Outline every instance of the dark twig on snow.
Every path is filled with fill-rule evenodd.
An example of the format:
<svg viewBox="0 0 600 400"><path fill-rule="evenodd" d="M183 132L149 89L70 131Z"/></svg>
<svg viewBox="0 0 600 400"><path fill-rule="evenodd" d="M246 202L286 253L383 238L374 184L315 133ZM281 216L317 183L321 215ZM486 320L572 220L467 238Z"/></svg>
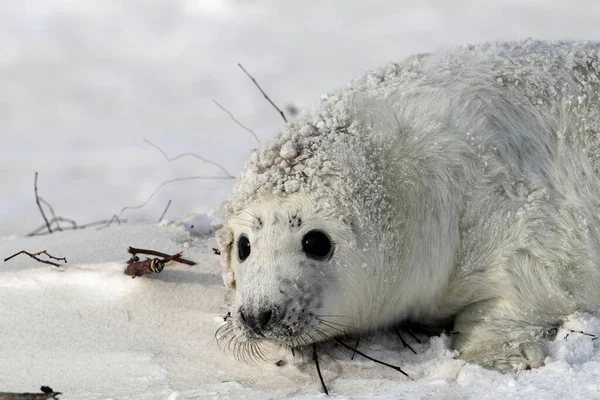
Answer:
<svg viewBox="0 0 600 400"><path fill-rule="evenodd" d="M68 263L65 257L55 257L51 255L45 250L35 253L31 253L24 250L20 250L22 251L16 253L11 256L4 259L4 263L15 257L21 254L25 254L29 256L39 262L51 265L58 267L61 265L51 261L39 259L37 256L44 254L51 259L59 261L64 261L64 263Z"/></svg>
<svg viewBox="0 0 600 400"><path fill-rule="evenodd" d="M133 255L141 254L152 255L157 257L170 258L174 261L192 266L197 264L195 262L185 259L181 257L181 253L178 252L179 256L175 255L171 255L153 250L134 248L129 246L128 252Z"/></svg>
<svg viewBox="0 0 600 400"><path fill-rule="evenodd" d="M143 207L150 202L153 197L165 186L172 183L191 180L214 180L231 179L235 178L232 176L224 177L200 176L193 176L189 177L176 178L171 180L166 181L159 185L155 191L141 204L136 206L127 206L122 208L118 215L121 216L125 211L130 210L134 210L139 209Z"/></svg>
<svg viewBox="0 0 600 400"><path fill-rule="evenodd" d="M418 342L416 343L422 344L422 341L411 331L413 330L408 329L408 331L407 331L409 334L410 335Z"/></svg>
<svg viewBox="0 0 600 400"><path fill-rule="evenodd" d="M142 139L147 143L156 149L164 156L167 161L173 161L183 157L189 156L194 157L204 162L212 165L218 168L223 171L226 176L219 179L232 179L234 178L223 166L216 162L209 160L194 153L188 152L180 154L174 157L169 157L166 153L162 148L146 139ZM212 178L206 178L209 179L214 179Z"/></svg>
<svg viewBox="0 0 600 400"><path fill-rule="evenodd" d="M52 233L52 228L51 230L50 224L46 216L40 203L40 199L38 193L37 181L38 179L38 173L36 170L34 178L34 189L36 201L36 203L45 222L45 224L49 233Z"/></svg>
<svg viewBox="0 0 600 400"><path fill-rule="evenodd" d="M42 386L40 389L41 393L18 393L0 392L0 400L41 400L58 399L57 396L61 395L61 392L54 392L53 389L47 386Z"/></svg>
<svg viewBox="0 0 600 400"><path fill-rule="evenodd" d="M221 255L221 251L217 248L212 248L213 253L216 255Z"/></svg>
<svg viewBox="0 0 600 400"><path fill-rule="evenodd" d="M360 338L361 337L357 338L356 343L354 348L353 353L351 357L351 361L352 359L353 361L356 354L356 350L358 347L360 342Z"/></svg>
<svg viewBox="0 0 600 400"><path fill-rule="evenodd" d="M100 229L105 228L110 226L113 222L115 222L119 225L121 225L121 221L117 215L115 214L114 213L111 219L107 221L105 225L97 229Z"/></svg>
<svg viewBox="0 0 600 400"><path fill-rule="evenodd" d="M592 334L577 330L573 330L569 329L570 334L571 333L578 333L583 335L592 337L591 341L593 341L599 338L597 337L599 336ZM569 335L569 333L563 338L566 339Z"/></svg>
<svg viewBox="0 0 600 400"><path fill-rule="evenodd" d="M56 224L56 229L59 231L63 231L59 223L61 219L58 217L56 215L53 208L49 202L48 202L40 196L38 196L39 201L46 206L49 210L51 215L52 215L52 219L49 221L51 226L53 220Z"/></svg>
<svg viewBox="0 0 600 400"><path fill-rule="evenodd" d="M313 360L315 363L316 368L323 390L326 395L329 395L329 393L321 372L318 359L316 343L313 343Z"/></svg>
<svg viewBox="0 0 600 400"><path fill-rule="evenodd" d="M163 212L158 220L159 224L162 221L168 210L171 204L172 200L169 200Z"/></svg>
<svg viewBox="0 0 600 400"><path fill-rule="evenodd" d="M84 226L78 226L75 220L62 217L55 217L49 221L50 225L55 224L58 226L58 222L65 222L71 224L71 227L67 228L61 227L61 230L69 229L74 230L79 228L83 228ZM45 223L40 226L31 232L25 236L28 236L42 235L52 233L47 231L47 227ZM45 230L47 232L41 232Z"/></svg>
<svg viewBox="0 0 600 400"><path fill-rule="evenodd" d="M100 220L81 225L79 225L73 220L61 217L57 217L57 220L70 223L73 226L69 227L63 227L62 230L75 230L88 228L96 226L101 226L108 227L110 224L118 219L120 223L126 223L128 219L117 218L115 214L111 219ZM45 224L30 232L27 236L38 236L45 235L49 234ZM50 220L51 224L56 221ZM45 232L42 231L46 230Z"/></svg>
<svg viewBox="0 0 600 400"><path fill-rule="evenodd" d="M213 98L213 102L222 110L227 114L228 114L231 119L238 125L243 129L250 133L255 139L260 146L261 143L254 131L243 124L238 120L234 117L232 113L214 99Z"/></svg>
<svg viewBox="0 0 600 400"><path fill-rule="evenodd" d="M396 332L402 343L405 348L409 348L414 354L418 354L417 353L404 339L400 333L400 332L397 328Z"/></svg>
<svg viewBox="0 0 600 400"><path fill-rule="evenodd" d="M414 379L410 377L410 376L399 367L387 363L376 359L365 354L340 341L341 340L334 339L334 342L339 344L348 349L349 350L354 351L358 354L376 363L386 366L395 370L399 372L408 378L412 380Z"/></svg>
<svg viewBox="0 0 600 400"><path fill-rule="evenodd" d="M249 74L243 66L239 63L238 64L239 68L250 78L262 94L273 107L279 112L285 123L287 123L288 122L283 111L275 105L273 101L271 100L258 83L253 76Z"/></svg>

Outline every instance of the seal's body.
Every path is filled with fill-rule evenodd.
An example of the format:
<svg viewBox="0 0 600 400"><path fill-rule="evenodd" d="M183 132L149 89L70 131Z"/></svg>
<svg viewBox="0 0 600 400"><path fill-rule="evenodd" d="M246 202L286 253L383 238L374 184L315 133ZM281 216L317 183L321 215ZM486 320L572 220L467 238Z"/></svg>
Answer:
<svg viewBox="0 0 600 400"><path fill-rule="evenodd" d="M454 322L455 344L463 359L503 371L542 365L546 355L545 337L569 313L596 310L600 303L600 44L527 41L466 47L445 54L413 56L401 64L391 64L378 73L367 74L291 122L273 141L254 153L238 177L232 200L227 209L227 224L218 234L227 285L237 290L230 324L236 342L245 344L267 339L291 346L305 345L340 335L369 332L409 320L429 324Z"/></svg>

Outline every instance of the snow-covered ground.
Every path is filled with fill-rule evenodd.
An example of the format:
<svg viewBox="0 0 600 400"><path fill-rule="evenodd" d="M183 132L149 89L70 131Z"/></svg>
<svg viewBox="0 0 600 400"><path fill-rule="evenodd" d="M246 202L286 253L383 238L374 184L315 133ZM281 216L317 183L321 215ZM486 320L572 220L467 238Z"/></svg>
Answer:
<svg viewBox="0 0 600 400"><path fill-rule="evenodd" d="M64 393L61 399L168 399L245 398L253 399L312 398L323 396L314 365L310 360L274 351L271 362L255 365L239 364L229 352L221 352L213 336L227 310L219 263L211 248L215 243L211 235L194 235L182 223L113 226L108 228L66 232L33 238L0 240L0 254L9 255L21 249L46 250L53 255L67 258L68 266L58 270L21 256L3 264L0 270L0 391L34 391L44 384ZM326 347L320 355L324 376L333 398L420 399L447 399L462 398L485 399L523 398L532 399L600 398L600 341L569 330L600 333L600 319L588 314L574 316L559 332L555 341L550 344L552 362L540 369L522 372L518 377L497 373L455 359L446 336L432 338L420 345L406 333L403 338L417 351L417 355L404 348L397 336L389 334L361 340L359 349L369 355L400 366L415 379L411 382L397 372L357 356L352 360L348 351ZM170 263L160 274L133 279L123 274L129 245L173 252L183 250L186 257L198 262L197 267ZM281 367L274 365L280 358L286 363Z"/></svg>
<svg viewBox="0 0 600 400"><path fill-rule="evenodd" d="M237 66L240 61L282 108L290 104L304 109L364 71L411 54L469 42L530 37L552 39L600 39L600 2L551 0L505 1L342 1L313 2L290 0L114 0L0 0L0 238L0 259L20 250L43 251L69 259L68 267L61 272L22 256L0 265L0 391L34 391L44 384L64 393L62 399L146 399L323 397L313 364L282 355L285 365L243 365L216 347L213 333L225 312L225 294L216 257L211 253L215 237L188 231L190 223L158 224L134 221L157 220L170 198L173 202L166 216L173 221L190 213L208 213L227 198L232 180L195 180L168 185L143 208L124 212L129 224L28 238L22 236L42 223L34 201L33 176L39 170L39 192L62 215L84 223L111 217L123 207L141 204L164 180L188 176L220 176L221 171L192 157L170 162L142 139L152 140L171 156L190 151L220 163L233 175L257 142L211 101L217 100L265 141L284 123ZM325 378L333 395L342 398L600 398L600 341L562 329L550 347L552 362L540 369L521 373L518 377L503 375L455 360L447 338L439 337L421 345L411 342L419 354L413 355L391 334L363 340L360 350L402 366L416 381L409 381L394 371L330 348L335 360L321 355ZM127 246L148 247L170 252L181 250L199 266L169 265L160 275L135 279L123 275ZM600 318L585 314L572 317L566 328L600 334Z"/></svg>

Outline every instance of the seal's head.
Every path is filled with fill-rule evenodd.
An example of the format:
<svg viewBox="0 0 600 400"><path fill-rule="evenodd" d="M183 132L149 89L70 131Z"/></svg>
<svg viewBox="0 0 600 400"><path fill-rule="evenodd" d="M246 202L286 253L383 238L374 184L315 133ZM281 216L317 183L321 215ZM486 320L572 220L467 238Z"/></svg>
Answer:
<svg viewBox="0 0 600 400"><path fill-rule="evenodd" d="M339 317L354 313L347 309L352 302L339 300L347 298L343 293L353 293L352 279L348 279L347 261L356 250L356 239L350 225L339 217L333 208L320 204L305 194L298 193L290 196L270 196L230 216L227 224L218 234L223 259L228 270L226 280L229 286L235 288L236 298L231 314L231 328L237 341L245 342L266 339L293 347L307 344L336 336L353 322Z"/></svg>

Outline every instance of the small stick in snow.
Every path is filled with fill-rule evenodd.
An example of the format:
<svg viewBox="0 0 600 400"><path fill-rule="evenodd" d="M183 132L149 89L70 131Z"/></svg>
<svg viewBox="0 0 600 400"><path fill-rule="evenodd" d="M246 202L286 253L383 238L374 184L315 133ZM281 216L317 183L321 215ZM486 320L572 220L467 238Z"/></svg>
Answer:
<svg viewBox="0 0 600 400"><path fill-rule="evenodd" d="M574 330L569 329L569 332L573 333L578 333L583 335L592 337L592 341L597 339L599 337L593 334L587 333L582 331ZM569 335L569 333L563 338L566 339Z"/></svg>
<svg viewBox="0 0 600 400"><path fill-rule="evenodd" d="M352 359L353 361L356 354L356 350L358 347L360 341L360 337L358 337L356 341L356 342L353 353L351 357L351 361Z"/></svg>
<svg viewBox="0 0 600 400"><path fill-rule="evenodd" d="M232 113L214 99L213 98L213 102L222 110L229 115L229 117L243 129L250 133L255 139L260 146L261 143L258 137L253 130L247 127L235 118Z"/></svg>
<svg viewBox="0 0 600 400"><path fill-rule="evenodd" d="M134 248L129 246L128 251L129 253L135 256L137 254L144 254L158 256L156 257L170 258L174 261L193 266L197 264L192 261L185 259L181 257L181 252L176 255L171 256L171 255L153 250Z"/></svg>
<svg viewBox="0 0 600 400"><path fill-rule="evenodd" d="M44 254L51 259L59 261L63 261L67 263L66 257L55 257L51 255L45 250L35 253L30 253L24 250L16 253L11 256L4 259L4 263L15 257L21 254L25 254L29 256L39 262L51 265L58 267L61 265L51 261L39 259L37 256Z"/></svg>
<svg viewBox="0 0 600 400"><path fill-rule="evenodd" d="M39 201L45 205L49 210L52 217L52 218L50 222L51 225L54 220L56 224L56 228L58 231L62 231L60 224L61 219L59 219L56 215L54 210L51 204L40 196L38 196Z"/></svg>
<svg viewBox="0 0 600 400"><path fill-rule="evenodd" d="M45 222L45 224L49 233L52 233L52 230L41 205L40 200L38 193L37 181L38 179L38 173L36 170L34 178L34 190L36 201L36 203Z"/></svg>
<svg viewBox="0 0 600 400"><path fill-rule="evenodd" d="M387 363L376 359L367 355L336 339L333 339L335 343L337 343L348 349L352 351L354 351L358 354L374 362L391 368L401 373L405 376L411 380L414 380L410 376L399 367Z"/></svg>
<svg viewBox="0 0 600 400"><path fill-rule="evenodd" d="M285 123L287 123L288 122L286 117L282 110L277 107L274 103L268 96L257 82L253 76L248 73L240 63L238 63L239 68L250 78L259 90L271 105L279 112Z"/></svg>
<svg viewBox="0 0 600 400"><path fill-rule="evenodd" d="M412 331L411 329L407 329L409 330L407 331L409 334L410 335L420 344L422 344L422 341L418 338L416 336Z"/></svg>
<svg viewBox="0 0 600 400"><path fill-rule="evenodd" d="M162 221L169 208L171 204L172 200L169 200L163 212L158 220L159 224Z"/></svg>
<svg viewBox="0 0 600 400"><path fill-rule="evenodd" d="M55 224L62 229L59 230L71 229L74 230L79 228L83 228L84 226L78 227L77 222L71 219L58 216L53 218L49 221L50 225ZM45 223L26 235L27 237L38 235L42 235L52 233L47 231L47 227ZM59 222L65 222L71 224L71 227L67 228L60 227ZM46 230L46 233L41 231Z"/></svg>
<svg viewBox="0 0 600 400"><path fill-rule="evenodd" d="M219 179L234 179L235 177L228 172L222 165L216 162L209 160L194 153L188 152L180 154L174 157L169 157L166 153L161 147L146 139L142 139L148 144L156 149L164 156L166 160L170 162L186 156L194 157L204 162L212 165L218 168L223 171L226 176ZM212 178L205 178L208 179L214 179Z"/></svg>
<svg viewBox="0 0 600 400"><path fill-rule="evenodd" d="M212 248L214 254L217 255L221 255L221 253L219 249L217 248Z"/></svg>
<svg viewBox="0 0 600 400"><path fill-rule="evenodd" d="M320 369L317 352L316 343L313 343L313 360L315 364L319 378L323 388L324 393L329 396L329 393L327 387L325 383Z"/></svg>
<svg viewBox="0 0 600 400"><path fill-rule="evenodd" d="M62 394L61 392L54 392L53 389L47 386L42 386L40 389L42 393L18 393L0 392L0 400L45 400L54 399L56 400L58 396Z"/></svg>
<svg viewBox="0 0 600 400"><path fill-rule="evenodd" d="M98 230L109 227L113 222L115 222L119 225L121 225L121 221L117 215L115 214L113 214L112 218L103 226L99 227Z"/></svg>
<svg viewBox="0 0 600 400"><path fill-rule="evenodd" d="M176 178L162 182L148 198L142 203L136 206L126 206L121 209L118 216L121 216L125 211L130 210L135 210L143 208L146 205L159 193L162 188L170 184L184 181L197 180L218 180L235 179L234 176L191 176L187 177Z"/></svg>
<svg viewBox="0 0 600 400"><path fill-rule="evenodd" d="M399 330L397 328L396 332L402 343L405 348L409 348L414 354L418 354L417 353L404 339L401 335Z"/></svg>

